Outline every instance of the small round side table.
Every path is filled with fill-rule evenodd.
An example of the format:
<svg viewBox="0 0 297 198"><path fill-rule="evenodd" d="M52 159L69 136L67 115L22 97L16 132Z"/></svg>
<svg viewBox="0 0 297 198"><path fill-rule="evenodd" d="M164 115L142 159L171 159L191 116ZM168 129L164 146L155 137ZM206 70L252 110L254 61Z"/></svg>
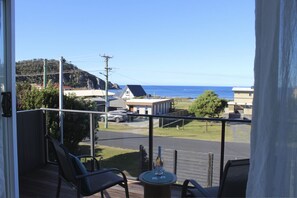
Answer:
<svg viewBox="0 0 297 198"><path fill-rule="evenodd" d="M170 185L176 182L176 177L173 173L167 172L165 171L162 175L158 176L154 175L154 171L146 171L139 175L139 180L144 183L144 198L170 198L171 194Z"/></svg>

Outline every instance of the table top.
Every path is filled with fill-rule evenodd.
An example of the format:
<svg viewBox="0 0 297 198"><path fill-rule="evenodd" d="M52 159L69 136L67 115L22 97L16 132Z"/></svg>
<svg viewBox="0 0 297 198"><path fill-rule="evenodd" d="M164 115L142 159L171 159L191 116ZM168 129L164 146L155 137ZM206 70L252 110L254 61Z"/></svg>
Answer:
<svg viewBox="0 0 297 198"><path fill-rule="evenodd" d="M175 183L177 179L175 175L172 173L164 171L164 173L163 174L159 176L155 175L154 171L146 171L139 175L139 180L147 184L156 185L167 185Z"/></svg>

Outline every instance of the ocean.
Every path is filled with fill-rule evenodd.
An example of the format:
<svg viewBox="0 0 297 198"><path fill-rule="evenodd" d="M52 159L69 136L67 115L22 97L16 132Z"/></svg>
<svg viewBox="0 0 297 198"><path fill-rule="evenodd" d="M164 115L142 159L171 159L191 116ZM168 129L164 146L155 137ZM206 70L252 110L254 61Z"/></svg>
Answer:
<svg viewBox="0 0 297 198"><path fill-rule="evenodd" d="M173 98L191 98L195 99L205 91L207 90L211 90L215 92L221 98L223 98L229 100L233 100L234 94L233 96L232 88L234 87L226 86L166 86L152 85L154 86L148 85L142 85L142 86L147 94L149 94L153 96L157 96ZM122 85L120 86L122 89L126 86Z"/></svg>

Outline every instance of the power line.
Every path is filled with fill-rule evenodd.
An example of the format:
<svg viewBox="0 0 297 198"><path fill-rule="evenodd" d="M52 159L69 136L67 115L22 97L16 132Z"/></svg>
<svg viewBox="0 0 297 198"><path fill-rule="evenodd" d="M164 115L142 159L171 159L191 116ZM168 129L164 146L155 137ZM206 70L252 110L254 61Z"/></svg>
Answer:
<svg viewBox="0 0 297 198"><path fill-rule="evenodd" d="M18 75L17 73L16 77L20 77L33 76L42 76L45 74L41 73L36 73L38 74L20 74ZM57 75L60 73L58 72L47 72L47 75ZM76 73L80 71L63 71L63 74L70 73Z"/></svg>
<svg viewBox="0 0 297 198"><path fill-rule="evenodd" d="M126 78L134 81L137 81L141 84L152 84L147 82L146 82L133 78L130 77L119 73L115 73L118 75Z"/></svg>
<svg viewBox="0 0 297 198"><path fill-rule="evenodd" d="M87 54L75 56L68 57L68 59L72 59L72 60L84 58L96 58L97 60L97 53L90 53L92 54Z"/></svg>

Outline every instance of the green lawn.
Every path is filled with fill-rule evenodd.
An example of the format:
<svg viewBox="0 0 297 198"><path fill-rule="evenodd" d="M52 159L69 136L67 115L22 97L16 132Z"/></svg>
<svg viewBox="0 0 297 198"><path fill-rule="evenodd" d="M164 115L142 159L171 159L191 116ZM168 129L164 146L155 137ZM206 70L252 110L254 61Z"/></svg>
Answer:
<svg viewBox="0 0 297 198"><path fill-rule="evenodd" d="M104 146L96 146L95 151L95 156L102 156L103 158L101 161L101 168L117 168L121 170L128 176L137 177L140 173L140 155L138 150L126 149L116 147ZM78 155L83 154L89 154L90 152L90 148L89 144L84 143L80 143L80 150L78 154ZM101 157L97 157L98 161Z"/></svg>
<svg viewBox="0 0 297 198"><path fill-rule="evenodd" d="M154 136L165 136L177 138L181 138L201 140L212 141L221 141L221 122L216 122L194 121L194 120L186 124L183 128L182 126L177 129L176 127L164 128L154 127ZM250 133L245 131L250 131L250 126L244 125L239 125L234 129L232 131L230 125L226 125L225 135L225 140L228 142L249 142L250 138ZM148 135L148 127L134 127L130 126L126 123L116 123L110 122L108 130L102 127L98 130L114 131L115 132L136 132L139 134Z"/></svg>
<svg viewBox="0 0 297 198"><path fill-rule="evenodd" d="M120 170L124 171L127 176L137 177L140 173L140 163L139 165L140 159L140 155L138 150L124 149L115 147L103 146L98 146L96 149L96 155L102 155L103 157L101 164L103 168L107 168L111 167L120 169Z"/></svg>
<svg viewBox="0 0 297 198"><path fill-rule="evenodd" d="M221 124L219 123L207 122L196 121L192 121L184 126L185 127L179 127L179 129L175 128L155 128L154 130L154 134L160 136L168 136L178 138L194 139L199 140L216 141L220 141L221 139ZM227 129L226 134L226 141L231 141L231 134Z"/></svg>
<svg viewBox="0 0 297 198"><path fill-rule="evenodd" d="M144 132L148 129L148 125L147 127L134 127L130 126L126 123L121 123L109 122L108 125L108 129L104 128L104 124L103 122L99 122L100 124L99 123L99 128L97 129L107 131L128 132L130 132L132 130L136 130L136 129Z"/></svg>
<svg viewBox="0 0 297 198"><path fill-rule="evenodd" d="M183 109L188 110L188 108L191 104L193 100L192 99L184 98L174 98L174 105L175 109Z"/></svg>

